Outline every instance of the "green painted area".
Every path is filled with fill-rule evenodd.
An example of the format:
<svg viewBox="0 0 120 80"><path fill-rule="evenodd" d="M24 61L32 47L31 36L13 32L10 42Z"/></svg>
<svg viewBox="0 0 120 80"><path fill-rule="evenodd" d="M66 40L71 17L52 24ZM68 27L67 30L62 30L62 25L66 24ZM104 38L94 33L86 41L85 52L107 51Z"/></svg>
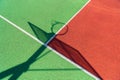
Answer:
<svg viewBox="0 0 120 80"><path fill-rule="evenodd" d="M95 80L87 74L73 65L56 54L52 51L44 47L40 44L15 28L1 19L0 20L0 45L0 78L1 76L1 72L5 71L12 68L13 70L11 70L9 75L1 79L3 80L7 80L13 75L16 73L17 74L23 71L23 72L19 77L17 80ZM36 54L36 50L38 55L39 54L36 58L35 56L37 56L32 54ZM37 50L41 49L41 47L43 47L42 50L38 51ZM29 67L27 68L25 67L29 65ZM41 52L40 55L38 52ZM7 72L6 74L3 75L7 75ZM15 68L17 70L14 70ZM35 57L35 62L34 60ZM30 61L31 60L33 61Z"/></svg>
<svg viewBox="0 0 120 80"><path fill-rule="evenodd" d="M47 32L51 32L50 28L51 28L52 23L55 21L57 21L65 23L79 10L81 9L81 7L89 0L74 0L76 1L72 0L18 0L20 1L14 0L0 0L0 14L7 18L16 24L24 29L30 33L34 35L34 34L31 29L27 23L28 21L33 23L34 24L38 26L42 29ZM57 26L54 31L56 32L64 25Z"/></svg>

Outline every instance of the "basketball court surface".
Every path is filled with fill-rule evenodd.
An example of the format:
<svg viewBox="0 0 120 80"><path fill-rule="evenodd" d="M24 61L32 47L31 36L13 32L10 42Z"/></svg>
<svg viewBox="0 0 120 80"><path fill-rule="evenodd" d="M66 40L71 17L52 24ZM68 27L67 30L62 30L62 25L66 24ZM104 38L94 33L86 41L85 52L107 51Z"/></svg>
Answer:
<svg viewBox="0 0 120 80"><path fill-rule="evenodd" d="M120 34L119 36L120 27L119 29L120 23L119 24L120 17L120 1L116 0L74 0L76 1L70 0L35 0L37 1L30 0L24 1L26 0L15 1L17 0L1 0L0 3L0 80L120 80L120 69L119 71L120 62L119 64L120 58Z"/></svg>

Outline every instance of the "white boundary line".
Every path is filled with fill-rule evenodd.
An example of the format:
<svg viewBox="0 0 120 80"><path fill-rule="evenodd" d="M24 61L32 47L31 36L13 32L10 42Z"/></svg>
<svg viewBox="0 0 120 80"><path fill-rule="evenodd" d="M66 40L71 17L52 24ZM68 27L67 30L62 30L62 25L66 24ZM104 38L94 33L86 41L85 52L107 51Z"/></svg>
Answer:
<svg viewBox="0 0 120 80"><path fill-rule="evenodd" d="M75 18L75 16L83 10L88 4L91 0L89 0L82 6L83 7L79 9L81 10L79 10L69 19L65 25L63 25L63 27L58 30L54 36L53 34L53 38L52 36L46 43L47 44L60 32L64 27L66 27L69 22L74 18Z"/></svg>
<svg viewBox="0 0 120 80"><path fill-rule="evenodd" d="M11 24L11 25L19 30L33 39L39 43L43 45L45 44L38 39L23 29L17 25L6 18L1 15L0 14L0 18L1 18L8 23Z"/></svg>
<svg viewBox="0 0 120 80"><path fill-rule="evenodd" d="M86 70L84 68L80 67L81 66L77 64L67 58L52 48L47 45L56 35L55 35L45 44L41 41L26 31L20 27L9 20L1 15L0 16L1 20L2 19L13 26L14 27L22 32L33 39L39 43L43 45L54 52L58 55L72 64L80 69L82 69L82 71L83 71L89 75L97 80L101 80L100 79ZM92 0L88 0L88 2L75 14L63 27L56 33L58 33L72 20L84 7Z"/></svg>

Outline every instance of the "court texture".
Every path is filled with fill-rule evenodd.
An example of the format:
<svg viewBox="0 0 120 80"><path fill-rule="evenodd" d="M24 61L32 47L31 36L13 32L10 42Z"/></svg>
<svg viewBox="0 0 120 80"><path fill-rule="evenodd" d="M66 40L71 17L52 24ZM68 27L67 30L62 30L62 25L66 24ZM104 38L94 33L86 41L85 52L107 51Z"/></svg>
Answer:
<svg viewBox="0 0 120 80"><path fill-rule="evenodd" d="M120 72L119 68L120 64L120 53L119 55L120 49L120 22L119 24L120 18L120 1L116 0L74 0L76 1L70 0L19 0L21 1L15 0L0 0L0 80L120 80Z"/></svg>

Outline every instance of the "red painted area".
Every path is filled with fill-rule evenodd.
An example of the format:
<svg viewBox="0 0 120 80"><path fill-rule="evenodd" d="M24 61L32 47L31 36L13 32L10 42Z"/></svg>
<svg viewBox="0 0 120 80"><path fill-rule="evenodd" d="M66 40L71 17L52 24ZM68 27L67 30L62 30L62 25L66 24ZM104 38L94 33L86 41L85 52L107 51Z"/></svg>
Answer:
<svg viewBox="0 0 120 80"><path fill-rule="evenodd" d="M100 75L103 79L104 80L120 80L120 58L120 0L92 0L74 19L68 24L69 28L69 30L67 34L60 36L58 34L57 38L61 40L63 42L70 45L71 46L80 51L83 56L92 66ZM62 33L62 32L63 31L59 32Z"/></svg>

